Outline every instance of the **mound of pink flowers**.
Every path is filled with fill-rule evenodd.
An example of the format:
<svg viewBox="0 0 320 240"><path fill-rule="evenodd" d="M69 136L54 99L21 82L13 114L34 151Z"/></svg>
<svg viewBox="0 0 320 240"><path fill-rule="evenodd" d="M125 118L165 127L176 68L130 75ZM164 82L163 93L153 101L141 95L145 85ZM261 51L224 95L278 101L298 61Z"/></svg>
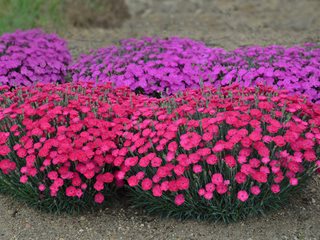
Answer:
<svg viewBox="0 0 320 240"><path fill-rule="evenodd" d="M128 98L131 93L126 89L122 89L110 91L110 84L94 89L90 86L64 84L60 85L42 84L37 86L17 88L10 92L7 86L1 88L3 92L0 97L0 191L8 192L33 205L52 211L82 209L91 206L95 201L101 203L111 191L111 184L115 181L114 177L115 165L111 153L118 148L117 144L118 132L122 131L124 122L123 118L127 116L127 109L130 109ZM122 185L121 181L117 181L116 185Z"/></svg>
<svg viewBox="0 0 320 240"><path fill-rule="evenodd" d="M58 82L60 83L65 81L66 72L68 64L71 62L71 56L68 50L66 41L65 41L54 34L47 34L38 29L32 29L34 30L21 31L19 30L13 33L9 33L3 34L0 38L0 85L18 86L19 85L27 86L39 82L47 83L51 82L55 83Z"/></svg>
<svg viewBox="0 0 320 240"><path fill-rule="evenodd" d="M141 89L147 94L159 93L161 95L169 95L176 92L182 91L187 88L198 88L203 85L225 86L235 82L245 86L251 86L261 83L283 89L288 89L290 93L303 94L307 95L309 99L315 102L320 102L319 92L320 88L320 47L316 44L306 44L302 46L287 47L279 46L270 46L266 47L254 46L228 51L218 48L209 48L203 43L184 38L171 37L167 39L152 38L132 39L121 41L119 46L114 46L93 51L88 55L82 55L70 68L74 81L92 81L101 83L110 81L117 86L128 86L133 90Z"/></svg>
<svg viewBox="0 0 320 240"><path fill-rule="evenodd" d="M230 87L223 87L218 91L212 88L206 88L198 90L189 90L180 95L159 100L159 105L151 107L147 106L133 115L135 125L123 134L123 150L129 149L130 154L125 158L120 172L125 176L132 191L134 205L153 213L181 218L192 218L230 221L240 219L246 216L262 212L266 209L282 206L291 191L298 190L320 164L319 157L320 145L320 105L312 104L299 97L288 95L288 91L276 91L271 88L260 86L256 88L250 87L242 89L238 85Z"/></svg>
<svg viewBox="0 0 320 240"><path fill-rule="evenodd" d="M241 219L249 215L260 213L272 206L281 206L290 192L302 188L304 182L309 179L319 164L320 122L320 106L307 101L301 97L288 95L288 91L279 91L263 86L243 88L236 85L219 89L208 87L197 90L188 90L181 94L159 99L132 93L129 88L111 88L110 84L99 85L70 83L61 85L43 84L32 87L17 88L10 92L7 87L1 87L0 105L0 189L36 206L54 210L79 209L110 202L114 191L123 185L129 190L133 205L144 208L148 212L184 218L195 218L230 221Z"/></svg>

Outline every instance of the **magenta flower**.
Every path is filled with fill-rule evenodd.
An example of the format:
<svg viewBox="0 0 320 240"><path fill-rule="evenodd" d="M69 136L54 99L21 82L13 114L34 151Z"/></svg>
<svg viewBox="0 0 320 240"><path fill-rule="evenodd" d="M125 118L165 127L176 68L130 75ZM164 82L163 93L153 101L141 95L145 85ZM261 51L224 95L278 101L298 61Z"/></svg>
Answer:
<svg viewBox="0 0 320 240"><path fill-rule="evenodd" d="M13 33L7 33L0 36L0 85L16 86L21 85L27 86L39 82L47 83L51 82L55 83L56 82L60 83L65 82L68 64L71 62L71 56L68 50L66 41L63 40L54 34L47 34L38 29L31 29L33 30L21 31L19 30Z"/></svg>

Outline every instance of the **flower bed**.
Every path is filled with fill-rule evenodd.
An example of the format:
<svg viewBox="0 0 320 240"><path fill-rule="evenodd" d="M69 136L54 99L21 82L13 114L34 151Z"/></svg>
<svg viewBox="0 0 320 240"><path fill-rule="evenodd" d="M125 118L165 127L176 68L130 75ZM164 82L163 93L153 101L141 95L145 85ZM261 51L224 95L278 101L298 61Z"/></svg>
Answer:
<svg viewBox="0 0 320 240"><path fill-rule="evenodd" d="M71 56L68 50L66 42L54 34L46 34L40 30L36 29L23 31L19 30L13 33L3 34L0 38L0 85L16 86L21 85L27 86L38 82L47 83L51 82L56 83L64 82L67 71L67 67L71 60Z"/></svg>
<svg viewBox="0 0 320 240"><path fill-rule="evenodd" d="M124 134L123 145L129 149L130 154L124 161L121 171L126 178L133 197L133 204L150 213L156 213L166 216L215 220L222 220L226 222L242 219L247 216L260 213L267 209L276 208L285 204L290 192L300 189L319 163L320 146L320 106L306 102L300 97L287 95L287 91L275 91L270 88L264 87L239 89L239 86L221 88L220 92L210 88L186 91L181 95L160 100L157 107L147 108L134 114L135 125Z"/></svg>
<svg viewBox="0 0 320 240"><path fill-rule="evenodd" d="M167 39L153 38L129 39L121 41L119 47L114 46L93 51L88 55L81 55L78 60L70 68L74 81L96 81L101 83L109 81L113 82L117 86L128 86L133 90L139 89L147 94L159 93L160 94L169 94L189 88L198 88L201 82L207 85L212 77L210 70L212 63L216 58L215 54L226 52L222 49L213 49L206 47L204 43L185 38L172 37Z"/></svg>
<svg viewBox="0 0 320 240"><path fill-rule="evenodd" d="M53 211L69 211L87 209L97 203L101 203L113 193L116 185L122 186L122 181L115 181L114 176L116 165L112 164L113 160L112 152L117 149L117 132L123 128L123 124L130 108L128 99L130 95L129 89L110 90L110 84L97 88L75 84L64 84L60 85L45 84L34 87L28 87L18 88L10 92L7 87L1 87L0 106L0 191L9 193L30 204L43 209Z"/></svg>
<svg viewBox="0 0 320 240"><path fill-rule="evenodd" d="M238 80L239 78L239 83L245 87L260 83L282 89L285 89L294 94L303 94L307 96L309 100L320 103L320 45L318 44L309 43L299 46L286 47L277 45L264 47L256 46L250 46L237 49L226 54L221 62L220 71L227 72L220 84L222 85L229 84Z"/></svg>
<svg viewBox="0 0 320 240"><path fill-rule="evenodd" d="M55 211L81 209L109 202L115 189L124 184L131 193L134 206L142 207L148 212L183 218L192 218L231 221L241 219L248 215L260 213L266 209L284 204L289 193L302 187L304 182L309 178L319 164L320 122L320 106L309 102L298 96L289 96L286 91L279 91L261 86L254 88L224 87L218 90L208 87L198 90L189 90L177 95L160 99L134 94L128 88L112 89L109 84L96 86L81 84L64 84L60 85L42 84L35 88L25 87L16 89L12 92L7 91L8 87L2 87L0 102L1 141L0 146L0 189L16 196L32 205Z"/></svg>
<svg viewBox="0 0 320 240"><path fill-rule="evenodd" d="M44 34L40 29L1 35L0 43L0 192L8 193L36 207L55 212L81 210L104 205L117 197L116 192L119 188L128 190L133 207L142 207L148 212L168 216L214 220L235 221L285 204L291 192L301 189L314 171L319 170L320 162L320 95L320 47L316 44L308 44L287 48L279 46L260 47L256 46L240 48L229 52L219 48L210 48L201 42L175 37L164 39L155 38L131 39L121 41L120 45L98 50L83 56L69 68L74 82L66 83L67 66L71 59L65 42L54 35Z"/></svg>
<svg viewBox="0 0 320 240"><path fill-rule="evenodd" d="M156 94L157 96L168 95L190 88L198 88L202 85L226 86L235 82L239 83L243 86L252 86L259 83L263 83L277 88L286 89L291 93L306 94L313 102L320 102L320 69L320 49L318 44L308 44L286 48L282 46L271 46L265 47L255 46L240 48L229 52L219 48L209 48L203 43L187 39L174 37L166 39L150 38L121 40L120 45L93 51L88 55L82 55L70 68L74 81L93 81L101 83L109 81L118 86L128 86L133 90L138 90L149 95Z"/></svg>

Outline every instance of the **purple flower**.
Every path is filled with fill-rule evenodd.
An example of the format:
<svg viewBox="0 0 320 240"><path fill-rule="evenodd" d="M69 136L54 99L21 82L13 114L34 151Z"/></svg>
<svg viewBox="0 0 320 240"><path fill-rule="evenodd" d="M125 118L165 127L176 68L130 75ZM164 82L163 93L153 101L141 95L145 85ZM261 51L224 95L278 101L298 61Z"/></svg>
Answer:
<svg viewBox="0 0 320 240"><path fill-rule="evenodd" d="M252 46L239 48L229 52L219 48L209 48L204 43L185 38L172 37L165 39L146 37L141 39L129 39L121 41L120 45L96 50L87 55L83 55L69 67L74 81L81 81L113 82L117 86L128 85L133 91L137 88L143 88L146 94L151 94L155 91L164 95L174 93L189 87L198 88L201 84L218 86L231 84L236 82L247 87L260 83L274 86L276 88L285 88L292 94L308 94L309 99L315 102L320 101L319 87L320 83L320 51L319 44L305 44L301 46L286 47L273 45L264 47L258 46Z"/></svg>
<svg viewBox="0 0 320 240"><path fill-rule="evenodd" d="M33 29L31 30L23 31L19 30L13 33L7 33L0 36L0 84L6 84L11 86L24 85L30 85L36 82L63 82L67 73L67 67L71 60L71 56L68 50L66 42L58 37L54 34L47 34L38 29Z"/></svg>

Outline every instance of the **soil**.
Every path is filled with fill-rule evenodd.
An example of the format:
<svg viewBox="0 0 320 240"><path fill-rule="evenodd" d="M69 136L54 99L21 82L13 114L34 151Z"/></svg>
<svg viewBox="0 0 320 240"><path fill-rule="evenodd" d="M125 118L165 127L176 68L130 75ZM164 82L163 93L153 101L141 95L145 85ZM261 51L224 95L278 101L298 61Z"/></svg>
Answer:
<svg viewBox="0 0 320 240"><path fill-rule="evenodd" d="M127 5L131 18L124 21L121 27L109 29L99 28L82 29L78 28L72 28L65 32L64 37L68 39L70 48L75 57L92 49L115 44L121 39L130 37L153 36L182 36L205 41L210 46L231 49L246 45L267 45L274 44L291 45L306 42L320 42L320 0L276 0L260 1L252 0L248 1L242 0L170 0L126 0ZM96 239L238 239L281 239L286 240L297 239L320 239L320 176L315 176L303 193L293 197L286 207L281 210L266 215L227 225L220 223L213 223L193 221L180 221L173 219L161 219L156 216L149 216L140 211L126 207L120 203L116 206L99 212L76 215L55 215L42 212L32 209L6 196L0 196L0 239L33 239L66 239Z"/></svg>

